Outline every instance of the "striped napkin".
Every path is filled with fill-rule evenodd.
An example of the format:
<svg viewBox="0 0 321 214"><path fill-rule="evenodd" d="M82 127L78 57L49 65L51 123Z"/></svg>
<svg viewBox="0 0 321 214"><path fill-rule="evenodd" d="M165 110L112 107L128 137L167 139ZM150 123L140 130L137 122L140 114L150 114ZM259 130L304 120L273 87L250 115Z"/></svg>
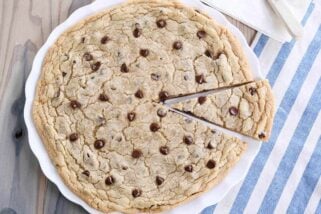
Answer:
<svg viewBox="0 0 321 214"><path fill-rule="evenodd" d="M277 111L272 135L270 141L262 146L249 171L244 181L230 191L228 195L218 204L204 210L202 214L224 213L321 213L321 123L321 44L321 0L311 3L302 23L305 27L305 36L297 42L281 44L263 35L259 35L254 43L253 48L261 63L264 76L269 79L276 97L276 103Z"/></svg>

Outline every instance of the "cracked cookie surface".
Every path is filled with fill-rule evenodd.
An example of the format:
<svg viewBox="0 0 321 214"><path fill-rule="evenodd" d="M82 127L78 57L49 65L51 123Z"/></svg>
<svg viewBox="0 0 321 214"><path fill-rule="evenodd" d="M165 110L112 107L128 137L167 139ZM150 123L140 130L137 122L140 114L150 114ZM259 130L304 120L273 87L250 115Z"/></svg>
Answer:
<svg viewBox="0 0 321 214"><path fill-rule="evenodd" d="M228 89L218 91L203 97L195 98L174 104L172 107L178 110L189 113L210 122L223 127L257 139L266 141L269 139L272 127L275 111L273 94L268 80L263 80L261 81L257 81L240 86L238 86Z"/></svg>
<svg viewBox="0 0 321 214"><path fill-rule="evenodd" d="M36 126L49 154L65 183L79 196L94 208L106 212L116 210L131 213L144 211L148 212L166 210L192 198L214 186L238 160L246 148L246 144L235 138L211 130L199 122L192 121L172 112L155 102L183 94L199 92L204 90L246 82L252 79L246 60L238 44L228 31L203 15L174 1L159 1L135 0L106 10L84 20L62 34L48 52L44 61L33 108L33 115Z"/></svg>
<svg viewBox="0 0 321 214"><path fill-rule="evenodd" d="M72 108L67 104L55 111L56 116L54 120L48 120L49 116L43 114L51 109L46 106L41 106L34 111L36 123L43 125L39 129L47 149L56 166L58 171L68 186L91 206L105 212L116 210L128 213L160 211L165 210L191 199L215 185L224 177L230 168L234 166L246 149L246 144L237 139L213 130L200 123L167 110L164 106L147 102L136 106L107 107L108 104L99 104L94 108L88 107L84 110L77 109L68 116L66 112ZM105 120L101 120L104 116Z"/></svg>

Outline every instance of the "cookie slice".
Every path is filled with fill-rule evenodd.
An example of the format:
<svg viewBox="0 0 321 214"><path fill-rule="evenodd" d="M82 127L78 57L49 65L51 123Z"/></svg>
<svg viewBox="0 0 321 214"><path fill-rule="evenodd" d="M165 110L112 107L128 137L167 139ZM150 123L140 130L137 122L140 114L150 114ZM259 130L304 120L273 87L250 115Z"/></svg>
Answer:
<svg viewBox="0 0 321 214"><path fill-rule="evenodd" d="M259 140L267 141L270 136L274 115L274 100L271 88L267 80L261 80L224 90L220 90L209 95L189 100L174 104L172 107L183 112L188 113L225 128L232 130Z"/></svg>

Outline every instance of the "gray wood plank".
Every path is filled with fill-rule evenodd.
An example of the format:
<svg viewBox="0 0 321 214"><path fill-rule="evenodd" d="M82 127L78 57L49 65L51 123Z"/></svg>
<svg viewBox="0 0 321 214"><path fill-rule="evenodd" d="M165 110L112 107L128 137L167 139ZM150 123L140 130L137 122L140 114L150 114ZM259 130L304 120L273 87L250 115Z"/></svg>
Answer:
<svg viewBox="0 0 321 214"><path fill-rule="evenodd" d="M86 213L83 209L65 199L59 192L56 187L43 176L36 159L30 150L27 139L27 134L23 118L23 109L25 100L24 89L24 85L27 77L30 71L34 56L54 27L63 21L76 9L91 2L91 0L0 0L0 109L0 214L21 213Z"/></svg>

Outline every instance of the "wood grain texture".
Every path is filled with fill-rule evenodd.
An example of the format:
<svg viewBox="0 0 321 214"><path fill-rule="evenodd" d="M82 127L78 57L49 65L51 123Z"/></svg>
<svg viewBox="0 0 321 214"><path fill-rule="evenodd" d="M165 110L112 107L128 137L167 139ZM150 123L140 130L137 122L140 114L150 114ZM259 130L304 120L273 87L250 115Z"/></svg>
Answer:
<svg viewBox="0 0 321 214"><path fill-rule="evenodd" d="M76 9L93 1L94 0L0 0L0 214L28 213L57 213L61 214L86 213L82 208L70 202L61 195L54 184L47 180L42 173L36 159L29 148L26 129L23 118L23 111L25 99L24 90L25 81L31 69L33 59L37 51L44 42L53 28L62 22ZM245 35L249 43L254 38L255 31L232 19L232 23L236 25Z"/></svg>
<svg viewBox="0 0 321 214"><path fill-rule="evenodd" d="M227 15L227 19L241 31L245 37L248 43L251 44L252 42L255 37L256 33L256 31L240 22L228 16Z"/></svg>

